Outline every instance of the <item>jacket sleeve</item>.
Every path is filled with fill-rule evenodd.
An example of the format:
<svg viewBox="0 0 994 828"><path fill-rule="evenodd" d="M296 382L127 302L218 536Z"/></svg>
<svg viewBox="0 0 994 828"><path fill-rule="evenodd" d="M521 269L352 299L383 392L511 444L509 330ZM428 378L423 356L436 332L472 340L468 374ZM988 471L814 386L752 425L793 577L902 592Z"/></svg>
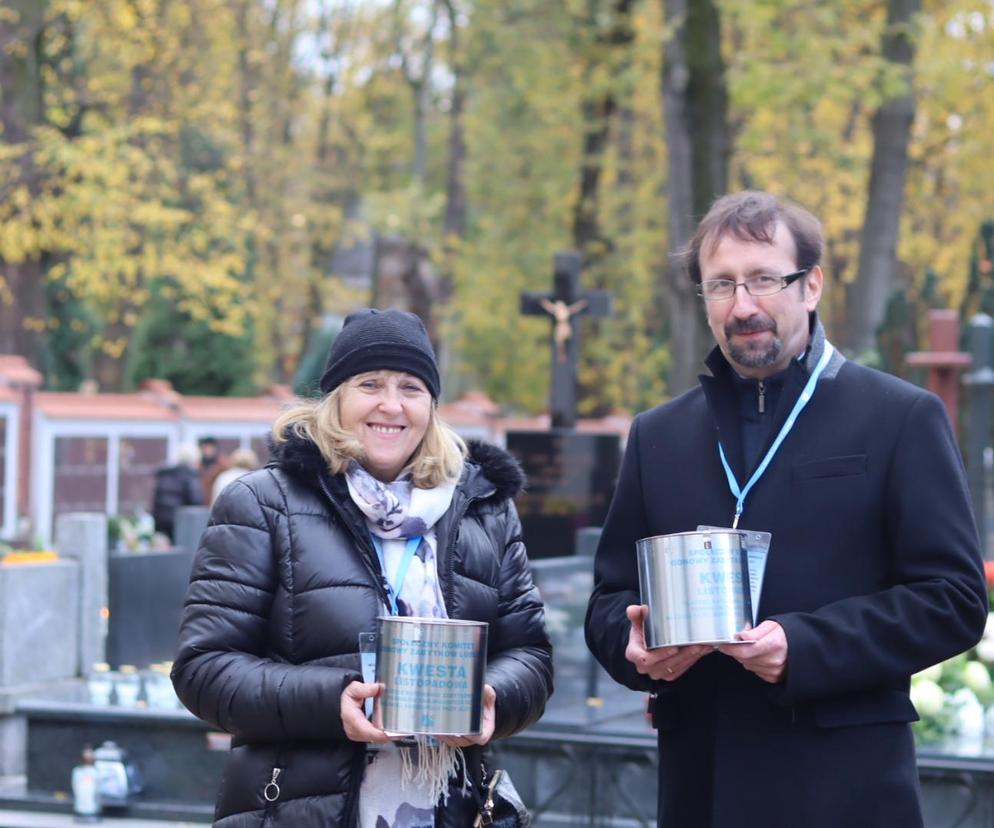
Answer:
<svg viewBox="0 0 994 828"><path fill-rule="evenodd" d="M616 490L603 529L594 562L594 585L585 620L585 635L588 648L614 680L634 690L652 691L653 681L637 672L633 664L624 657L631 625L626 616L626 606L640 603L635 545L637 540L648 535L641 482L639 438L640 417L636 417L631 429Z"/></svg>
<svg viewBox="0 0 994 828"><path fill-rule="evenodd" d="M238 481L227 488L215 504L194 561L179 632L178 652L171 675L179 699L198 717L246 741L324 740L346 739L340 718L340 695L347 684L362 677L356 671L313 665L295 665L276 660L266 650L270 610L281 579L272 542L277 532L286 531L274 511L263 506L252 489Z"/></svg>
<svg viewBox="0 0 994 828"><path fill-rule="evenodd" d="M496 721L494 738L509 736L525 728L539 719L553 690L552 647L545 627L544 608L539 592L533 583L522 535L520 520L513 502L507 500L497 522L503 552L500 562L498 590L498 619L490 628L489 657L486 681L496 692Z"/></svg>
<svg viewBox="0 0 994 828"><path fill-rule="evenodd" d="M905 681L911 674L972 647L982 635L988 611L988 600L976 532L960 454L940 400L932 394L919 396L908 409L887 476L885 507L887 548L853 550L857 554L890 556L891 586L881 592L839 600L811 612L772 616L784 628L788 642L787 680L772 688L775 700L788 704Z"/></svg>

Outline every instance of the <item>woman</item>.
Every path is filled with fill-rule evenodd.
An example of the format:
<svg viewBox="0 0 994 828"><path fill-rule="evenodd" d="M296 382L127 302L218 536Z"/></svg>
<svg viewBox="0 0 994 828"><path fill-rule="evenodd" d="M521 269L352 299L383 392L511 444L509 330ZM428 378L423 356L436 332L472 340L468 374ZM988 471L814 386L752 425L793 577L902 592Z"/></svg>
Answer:
<svg viewBox="0 0 994 828"><path fill-rule="evenodd" d="M257 456L251 448L239 448L233 451L229 459L231 465L219 473L213 482L211 500L212 504L219 497L221 493L230 483L258 467L259 463Z"/></svg>
<svg viewBox="0 0 994 828"><path fill-rule="evenodd" d="M216 502L193 569L173 672L175 690L193 713L235 735L216 807L216 826L294 828L469 828L477 805L464 786L463 767L478 786L481 747L492 739L512 734L539 719L551 689L551 648L544 629L542 605L530 577L519 521L511 499L523 484L519 468L504 451L482 444L466 445L436 417L440 380L432 348L420 320L410 313L363 309L350 315L332 346L321 382L323 399L287 410L275 423L273 455L268 467L234 481ZM377 616L392 613L485 621L490 625L482 734L450 739L424 752L396 746L363 715L363 703L378 694L379 686L362 680L358 643L360 633L375 631ZM394 576L412 538L420 537L401 584ZM403 773L413 763L420 771L442 768L431 778Z"/></svg>

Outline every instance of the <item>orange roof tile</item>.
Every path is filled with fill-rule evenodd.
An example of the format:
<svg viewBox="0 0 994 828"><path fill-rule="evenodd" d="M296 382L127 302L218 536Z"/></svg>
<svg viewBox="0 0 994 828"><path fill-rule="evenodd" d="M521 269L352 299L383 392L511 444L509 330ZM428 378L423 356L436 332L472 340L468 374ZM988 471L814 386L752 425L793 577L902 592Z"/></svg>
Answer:
<svg viewBox="0 0 994 828"><path fill-rule="evenodd" d="M219 422L226 421L244 421L264 423L272 423L285 406L287 402L269 397L255 397L247 398L182 396L178 402L178 409L183 416L191 420Z"/></svg>
<svg viewBox="0 0 994 828"><path fill-rule="evenodd" d="M175 421L178 417L167 408L142 393L126 394L114 394L110 393L88 394L69 392L38 392L35 396L35 405L38 411L52 419L115 420L142 420Z"/></svg>
<svg viewBox="0 0 994 828"><path fill-rule="evenodd" d="M23 356L7 354L0 354L0 384L9 385L29 385L35 387L40 386L43 380L42 375L30 365Z"/></svg>

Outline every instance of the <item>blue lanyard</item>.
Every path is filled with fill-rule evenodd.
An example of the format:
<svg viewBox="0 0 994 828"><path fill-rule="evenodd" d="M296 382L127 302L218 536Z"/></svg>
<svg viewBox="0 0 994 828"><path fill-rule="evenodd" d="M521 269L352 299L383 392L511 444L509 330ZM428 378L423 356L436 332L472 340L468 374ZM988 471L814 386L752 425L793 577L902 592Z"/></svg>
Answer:
<svg viewBox="0 0 994 828"><path fill-rule="evenodd" d="M422 536L413 536L407 540L404 553L398 565L397 570L392 581L387 574L385 558L380 537L370 534L371 538L379 559L381 570L386 581L388 598L392 615L399 615L398 600L411 563L422 540Z"/></svg>
<svg viewBox="0 0 994 828"><path fill-rule="evenodd" d="M725 471L731 493L737 499L732 526L735 530L743 510L745 500L751 489L764 473L782 443L794 425L801 412L813 396L818 381L834 352L834 347L826 340L824 352L815 369L812 373L788 417L766 455L745 486L741 490L729 464L720 441L718 445L720 458Z"/></svg>

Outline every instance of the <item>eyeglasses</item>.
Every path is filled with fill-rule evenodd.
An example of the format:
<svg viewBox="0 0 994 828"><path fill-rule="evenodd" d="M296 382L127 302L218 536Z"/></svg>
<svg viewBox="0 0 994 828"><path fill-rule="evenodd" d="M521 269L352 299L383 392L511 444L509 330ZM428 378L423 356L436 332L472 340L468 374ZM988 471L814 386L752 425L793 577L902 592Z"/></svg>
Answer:
<svg viewBox="0 0 994 828"><path fill-rule="evenodd" d="M725 279L714 279L702 281L697 287L697 293L706 301L721 301L733 298L737 289L742 286L753 297L772 295L780 292L809 272L810 269L802 269L783 276L764 274L751 277L741 282Z"/></svg>

